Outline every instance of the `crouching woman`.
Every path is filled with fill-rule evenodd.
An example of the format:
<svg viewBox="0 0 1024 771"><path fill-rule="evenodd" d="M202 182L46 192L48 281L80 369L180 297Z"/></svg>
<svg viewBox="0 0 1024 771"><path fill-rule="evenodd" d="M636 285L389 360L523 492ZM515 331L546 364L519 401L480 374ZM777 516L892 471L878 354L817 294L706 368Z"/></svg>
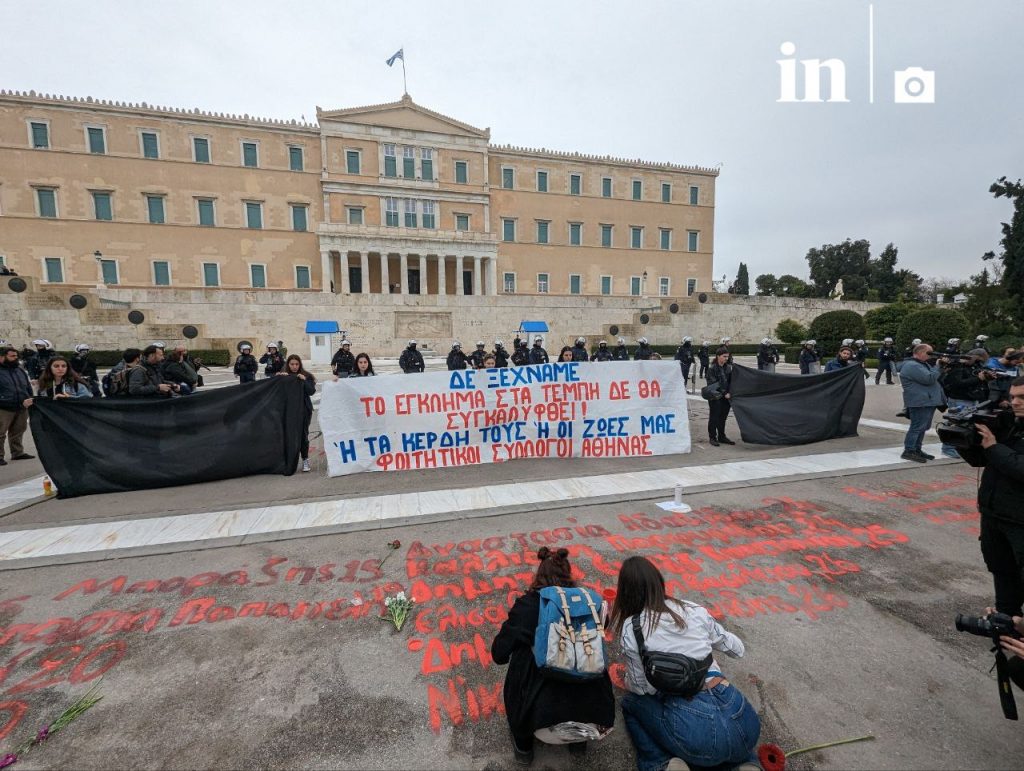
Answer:
<svg viewBox="0 0 1024 771"><path fill-rule="evenodd" d="M744 645L738 637L722 628L702 606L666 596L664 578L657 568L644 557L635 556L624 560L619 574L616 599L611 621L614 638L618 639L626 659L626 694L620 702L626 726L636 750L638 771L660 771L729 764L741 768L758 768L754 751L760 732L760 719L744 695L727 681L712 654L713 649L738 658L744 654ZM694 660L696 694L690 697L661 694L647 679L640 645L648 652L680 654ZM634 617L640 621L639 635L634 628Z"/></svg>
<svg viewBox="0 0 1024 771"><path fill-rule="evenodd" d="M568 588L575 586L566 549L551 550L543 546L537 553L540 564L529 590L516 600L492 645L491 653L495 663L509 666L504 685L504 702L512 736L515 758L519 764L529 764L533 758L533 744L535 731L543 738L553 735L546 729L568 722L591 724L603 735L614 724L615 706L610 678L606 671L602 678L575 683L544 677L536 666L533 647L539 621L540 601L539 589L553 586ZM585 742L569 744L570 751L576 753L586 750Z"/></svg>

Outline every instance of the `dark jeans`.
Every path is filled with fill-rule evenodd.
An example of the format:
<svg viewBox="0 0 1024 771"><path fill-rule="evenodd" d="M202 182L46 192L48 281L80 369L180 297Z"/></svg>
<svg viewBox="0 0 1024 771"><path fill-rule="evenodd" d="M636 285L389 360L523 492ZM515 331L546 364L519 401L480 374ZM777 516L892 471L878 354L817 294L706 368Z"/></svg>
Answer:
<svg viewBox="0 0 1024 771"><path fill-rule="evenodd" d="M707 370L709 366L707 362L700 362L700 367L698 377L700 379L705 379Z"/></svg>
<svg viewBox="0 0 1024 771"><path fill-rule="evenodd" d="M753 707L734 686L721 684L712 689L702 691L691 700L678 697L641 696L630 692L621 699L621 708L627 729L636 750L638 771L661 771L672 757L679 758L691 766L713 767L725 764L735 765L756 759L754 749L760 734L760 721Z"/></svg>
<svg viewBox="0 0 1024 771"><path fill-rule="evenodd" d="M885 374L887 384L892 384L892 362L887 361L885 362L880 362L878 368L875 378L876 384L879 384L883 371Z"/></svg>
<svg viewBox="0 0 1024 771"><path fill-rule="evenodd" d="M255 382L256 378L255 373L244 372L239 375L240 384L246 383Z"/></svg>
<svg viewBox="0 0 1024 771"><path fill-rule="evenodd" d="M309 431L312 415L311 410L304 413L302 434L300 448L301 459L305 460L308 459L310 443L309 440Z"/></svg>
<svg viewBox="0 0 1024 771"><path fill-rule="evenodd" d="M907 409L910 419L910 426L905 436L904 449L909 452L921 452L924 435L930 427L935 410L935 406L911 407Z"/></svg>
<svg viewBox="0 0 1024 771"><path fill-rule="evenodd" d="M719 440L725 437L725 427L727 418L731 408L730 400L724 398L709 401L709 411L708 428L709 438Z"/></svg>
<svg viewBox="0 0 1024 771"><path fill-rule="evenodd" d="M981 514L981 531L979 539L982 553L986 566L993 576L995 595L995 604L997 611L1013 616L1021 616L1024 600L1024 525L1016 524L987 515Z"/></svg>

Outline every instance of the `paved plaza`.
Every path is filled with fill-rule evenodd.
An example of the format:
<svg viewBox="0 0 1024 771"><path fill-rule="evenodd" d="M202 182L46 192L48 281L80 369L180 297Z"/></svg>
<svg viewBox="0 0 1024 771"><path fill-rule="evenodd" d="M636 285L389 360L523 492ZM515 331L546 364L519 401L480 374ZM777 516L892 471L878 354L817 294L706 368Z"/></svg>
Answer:
<svg viewBox="0 0 1024 771"><path fill-rule="evenodd" d="M194 486L40 501L42 469L35 460L0 468L0 702L16 705L22 716L0 743L0 753L23 740L97 681L105 699L60 736L18 762L28 768L188 767L501 769L514 767L500 703L504 669L491 662L488 648L509 603L534 573L531 555L540 545L566 545L586 586L613 587L619 561L635 553L656 561L674 593L702 603L748 646L745 659L720 662L762 716L762 739L789 749L872 733L876 740L799 756L790 768L1004 768L1016 766L1024 746L1019 725L1002 718L986 641L953 630L955 613L980 613L992 591L979 551L975 469L944 459L922 466L901 461L900 387L871 384L859 437L799 447L707 446L705 402L689 399L693 453L652 458L513 462L479 467L328 478L322 461L311 475L249 477ZM632 748L619 714L615 732L577 759L560 748L540 747L533 768L634 768ZM382 598L399 590L412 594L418 605L401 633L379 620ZM677 484L692 512L676 511L670 504ZM218 371L210 383L229 385L233 379ZM623 669L618 661L610 671L621 686Z"/></svg>

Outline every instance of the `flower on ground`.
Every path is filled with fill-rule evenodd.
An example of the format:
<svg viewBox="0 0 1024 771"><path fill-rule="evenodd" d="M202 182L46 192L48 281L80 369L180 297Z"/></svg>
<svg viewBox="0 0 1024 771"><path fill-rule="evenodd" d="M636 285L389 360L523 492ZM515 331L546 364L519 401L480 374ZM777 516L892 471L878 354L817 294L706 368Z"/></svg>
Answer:
<svg viewBox="0 0 1024 771"><path fill-rule="evenodd" d="M390 621L399 632L401 630L415 602L412 598L407 598L404 591L399 591L396 596L384 598L385 614L380 617L383 620Z"/></svg>
<svg viewBox="0 0 1024 771"><path fill-rule="evenodd" d="M393 541L388 543L389 547L395 550L399 549L401 546L401 542L397 539Z"/></svg>
<svg viewBox="0 0 1024 771"><path fill-rule="evenodd" d="M44 726L38 731L36 738L36 742L40 743L44 741L48 738L50 729L49 726Z"/></svg>
<svg viewBox="0 0 1024 771"><path fill-rule="evenodd" d="M757 752L759 763L765 771L784 771L785 767L785 754L780 747L774 744L766 743L759 746Z"/></svg>
<svg viewBox="0 0 1024 771"><path fill-rule="evenodd" d="M0 769L6 768L12 765L18 761L18 756L14 754L9 753L0 758Z"/></svg>

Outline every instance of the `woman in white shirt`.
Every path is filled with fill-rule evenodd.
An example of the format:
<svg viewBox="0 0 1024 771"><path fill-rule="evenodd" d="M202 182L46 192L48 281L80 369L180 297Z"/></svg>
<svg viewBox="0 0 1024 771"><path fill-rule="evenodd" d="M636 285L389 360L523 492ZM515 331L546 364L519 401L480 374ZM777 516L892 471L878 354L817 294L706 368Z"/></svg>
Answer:
<svg viewBox="0 0 1024 771"><path fill-rule="evenodd" d="M664 578L655 566L644 557L635 556L623 561L610 625L626 657L626 686L630 692L622 699L621 706L626 726L636 750L638 771L679 771L694 766L734 765L741 769L759 769L754 751L760 732L760 719L742 693L727 682L713 657L701 691L691 698L661 694L647 680L632 622L634 616L640 615L642 632L647 650L682 655L701 661L717 650L738 658L744 654L744 645L738 637L722 628L701 605L665 596Z"/></svg>

